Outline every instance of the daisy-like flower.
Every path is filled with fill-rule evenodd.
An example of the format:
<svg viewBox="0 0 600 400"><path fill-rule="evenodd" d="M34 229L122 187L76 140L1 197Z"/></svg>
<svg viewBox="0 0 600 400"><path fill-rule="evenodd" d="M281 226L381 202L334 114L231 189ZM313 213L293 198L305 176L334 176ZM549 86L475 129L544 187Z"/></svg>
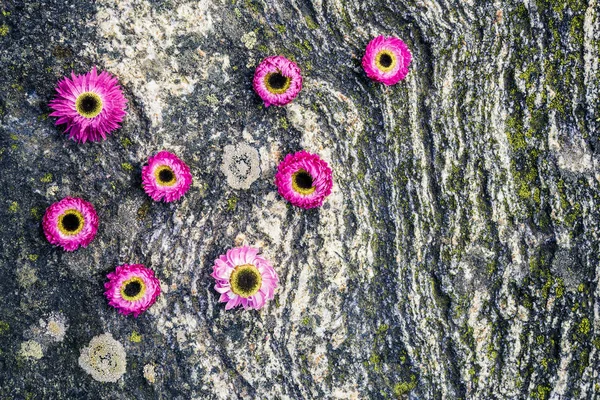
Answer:
<svg viewBox="0 0 600 400"><path fill-rule="evenodd" d="M47 208L42 221L43 230L48 241L52 244L61 246L65 251L74 251L80 246L87 247L94 238L97 232L99 222L97 214L92 204L82 199L67 197Z"/></svg>
<svg viewBox="0 0 600 400"><path fill-rule="evenodd" d="M411 53L407 46L402 40L395 37L390 37L378 36L369 42L362 60L363 67L368 77L376 81L384 83L386 85L393 85L404 79L408 73L408 68L412 58Z"/></svg>
<svg viewBox="0 0 600 400"><path fill-rule="evenodd" d="M307 209L321 206L324 200L331 192L333 183L332 178L332 172L327 163L317 155L309 153L305 151L301 151L294 154L288 154L280 164L274 180L280 194L287 200L295 206Z"/></svg>
<svg viewBox="0 0 600 400"><path fill-rule="evenodd" d="M115 308L124 315L132 313L136 317L153 305L160 293L160 281L155 277L154 271L140 264L123 264L107 275L109 281L104 284L106 290L104 293L109 302L109 305Z"/></svg>
<svg viewBox="0 0 600 400"><path fill-rule="evenodd" d="M71 77L64 77L58 84L56 88L57 94L54 100L50 101L49 106L55 111L48 115L58 117L56 125L66 124L66 133L77 142L96 141L104 140L108 134L118 128L126 113L125 109L127 101L123 95L117 79L105 71L98 75L95 66L90 73L83 75L77 75L72 72Z"/></svg>
<svg viewBox="0 0 600 400"><path fill-rule="evenodd" d="M282 106L288 104L296 97L302 88L302 78L300 69L295 62L289 60L282 56L272 56L264 59L255 70L253 85L254 89L264 102L265 108L271 105Z"/></svg>
<svg viewBox="0 0 600 400"><path fill-rule="evenodd" d="M212 277L216 279L215 290L221 294L219 301L226 303L226 310L242 305L246 309L261 309L267 301L273 299L278 282L278 276L270 262L258 254L259 249L247 246L243 246L229 250L214 261Z"/></svg>
<svg viewBox="0 0 600 400"><path fill-rule="evenodd" d="M189 167L180 159L175 155L166 151L162 151L153 156L148 159L148 164L142 168L142 184L146 193L155 201L165 200L165 202L172 202L177 200L183 196L190 188L192 181L192 177Z"/></svg>

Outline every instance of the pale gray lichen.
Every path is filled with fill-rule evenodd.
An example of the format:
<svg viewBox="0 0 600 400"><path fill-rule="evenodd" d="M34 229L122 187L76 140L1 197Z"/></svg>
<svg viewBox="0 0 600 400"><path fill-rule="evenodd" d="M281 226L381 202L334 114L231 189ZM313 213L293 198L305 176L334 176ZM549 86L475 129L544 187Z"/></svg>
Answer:
<svg viewBox="0 0 600 400"><path fill-rule="evenodd" d="M40 325L43 329L44 334L53 342L60 342L63 340L69 325L68 326L67 320L62 313L54 312L48 316L47 320L40 321Z"/></svg>
<svg viewBox="0 0 600 400"><path fill-rule="evenodd" d="M24 358L27 359L40 360L43 356L43 352L41 344L38 342L33 340L29 340L21 343L20 348L19 355Z"/></svg>
<svg viewBox="0 0 600 400"><path fill-rule="evenodd" d="M107 333L93 337L88 346L82 349L79 359L79 365L96 380L102 382L116 382L126 371L126 353L121 343L114 339L110 333Z"/></svg>
<svg viewBox="0 0 600 400"><path fill-rule="evenodd" d="M47 345L52 342L60 342L64 339L68 326L67 320L63 314L59 312L52 312L45 319L40 319L38 324L30 327L23 335L27 338L34 339L44 345Z"/></svg>
<svg viewBox="0 0 600 400"><path fill-rule="evenodd" d="M249 189L251 184L258 179L260 173L259 162L259 154L257 150L246 143L237 143L239 144L225 146L224 151L223 160L221 168L227 179L227 183L234 189Z"/></svg>
<svg viewBox="0 0 600 400"><path fill-rule="evenodd" d="M144 377L149 383L154 384L156 380L156 372L155 368L156 368L154 364L145 364L143 368L143 375Z"/></svg>

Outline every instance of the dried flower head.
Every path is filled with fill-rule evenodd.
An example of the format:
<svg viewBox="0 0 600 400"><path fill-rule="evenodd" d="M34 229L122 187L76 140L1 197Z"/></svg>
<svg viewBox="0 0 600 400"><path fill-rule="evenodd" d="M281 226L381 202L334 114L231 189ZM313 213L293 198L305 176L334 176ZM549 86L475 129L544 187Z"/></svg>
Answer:
<svg viewBox="0 0 600 400"><path fill-rule="evenodd" d="M278 276L270 262L258 254L259 249L246 246L231 249L214 261L212 277L216 279L215 290L221 294L219 301L226 303L226 310L242 305L246 309L260 309L265 305L267 300L273 299L278 282Z"/></svg>
<svg viewBox="0 0 600 400"><path fill-rule="evenodd" d="M125 264L116 267L115 271L108 274L107 277L109 281L105 283L105 295L109 302L109 305L115 308L124 315L132 313L136 317L141 313L147 310L155 302L161 291L160 286L160 282L154 275L154 271L145 267L140 264Z"/></svg>
<svg viewBox="0 0 600 400"><path fill-rule="evenodd" d="M127 101L123 95L120 87L116 78L106 72L102 72L98 75L95 66L90 72L84 75L71 74L71 78L65 77L59 82L56 89L57 93L55 99L49 102L49 106L55 111L48 115L58 117L56 125L66 124L66 133L77 142L98 141L106 139L106 135L118 128L126 113L125 109Z"/></svg>
<svg viewBox="0 0 600 400"><path fill-rule="evenodd" d="M288 154L278 167L278 172L276 173L275 180L279 193L287 200L295 206L307 209L321 206L325 198L330 194L333 185L332 176L332 172L327 163L317 155L309 153L304 150L294 154Z"/></svg>
<svg viewBox="0 0 600 400"><path fill-rule="evenodd" d="M173 202L181 198L189 189L192 183L192 176L190 172L190 168L180 159L175 155L166 151L162 151L153 156L148 159L148 164L142 168L142 184L146 193L155 201Z"/></svg>
<svg viewBox="0 0 600 400"><path fill-rule="evenodd" d="M79 365L96 380L102 382L116 382L126 371L126 354L124 348L121 343L114 339L110 333L107 333L93 337L88 346L82 349L79 358Z"/></svg>
<svg viewBox="0 0 600 400"><path fill-rule="evenodd" d="M80 198L73 198L67 197L55 203L48 207L43 218L42 223L44 232L47 239L51 244L60 245L65 251L74 251L80 246L87 247L95 237L98 227L98 218L95 210L92 204Z"/></svg>
<svg viewBox="0 0 600 400"><path fill-rule="evenodd" d="M390 37L378 36L369 42L362 60L363 67L368 77L376 81L384 83L386 85L393 85L404 79L408 73L408 68L412 58L411 53L407 46L402 40L395 37Z"/></svg>
<svg viewBox="0 0 600 400"><path fill-rule="evenodd" d="M292 101L298 94L302 88L302 78L300 69L295 62L289 60L282 56L272 56L264 59L256 69L253 81L253 85L255 92L263 99L266 108L271 105L282 106Z"/></svg>

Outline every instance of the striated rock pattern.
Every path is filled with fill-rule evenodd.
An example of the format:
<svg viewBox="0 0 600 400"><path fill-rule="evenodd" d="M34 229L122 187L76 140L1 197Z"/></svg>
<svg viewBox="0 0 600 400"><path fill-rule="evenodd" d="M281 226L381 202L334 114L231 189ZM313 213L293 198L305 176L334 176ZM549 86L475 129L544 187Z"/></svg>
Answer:
<svg viewBox="0 0 600 400"><path fill-rule="evenodd" d="M600 163L600 6L596 0L393 0L164 0L10 0L0 3L0 246L0 399L135 398L194 399L591 399L600 397ZM72 70L85 73L95 65L118 76L130 103L124 125L105 142L82 145L69 140L47 115L57 80ZM212 287L212 261L230 247L242 244L260 246L279 272L281 284L272 303L259 312L225 311ZM334 170L334 190L322 208L307 211L291 207L277 194L273 179L278 161L286 154L303 149L320 154ZM46 207L65 196L80 196L94 203L101 219L98 235L89 247L69 254L46 243L39 223ZM156 304L139 318L124 317L108 306L102 294L106 274L122 263L142 263L156 270L164 291ZM175 204L152 203L141 187L140 170L147 157L163 149L176 153L191 167L195 182L184 198ZM278 53L296 61L304 73L304 88L296 100L286 107L265 109L251 85L254 68L263 57ZM412 49L413 61L407 80L388 88L367 79L359 63L368 41L379 34L400 36ZM126 373L114 383L97 381L77 364L81 349L105 331L123 345L127 360ZM224 148L242 143L258 151L258 179L240 189L231 188L222 169ZM34 351L26 333L53 312L62 314L69 325L62 341Z"/></svg>

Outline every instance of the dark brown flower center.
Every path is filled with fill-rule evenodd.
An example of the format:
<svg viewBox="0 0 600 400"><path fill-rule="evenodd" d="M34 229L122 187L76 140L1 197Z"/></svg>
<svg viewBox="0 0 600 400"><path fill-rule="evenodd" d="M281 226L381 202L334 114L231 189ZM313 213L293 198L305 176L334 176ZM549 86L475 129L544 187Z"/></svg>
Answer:
<svg viewBox="0 0 600 400"><path fill-rule="evenodd" d="M172 181L175 177L173 171L169 169L162 169L159 173L159 179L164 182L168 182Z"/></svg>
<svg viewBox="0 0 600 400"><path fill-rule="evenodd" d="M128 297L134 297L138 295L142 289L142 287L139 281L134 280L126 284L126 285L123 291Z"/></svg>
<svg viewBox="0 0 600 400"><path fill-rule="evenodd" d="M297 186L302 189L311 189L313 186L313 179L311 175L306 171L300 171L295 175L294 179Z"/></svg>
<svg viewBox="0 0 600 400"><path fill-rule="evenodd" d="M80 94L77 98L75 102L75 106L78 113L82 116L86 118L93 118L100 114L103 108L102 100L99 95L93 92L85 92Z"/></svg>
<svg viewBox="0 0 600 400"><path fill-rule="evenodd" d="M270 74L270 75L268 79L268 83L270 87L276 90L280 90L284 88L288 82L288 78L284 76L281 73L278 72Z"/></svg>
<svg viewBox="0 0 600 400"><path fill-rule="evenodd" d="M78 230L80 226L80 220L77 215L73 214L66 214L62 219L62 227L68 232L73 232Z"/></svg>
<svg viewBox="0 0 600 400"><path fill-rule="evenodd" d="M243 265L237 266L231 274L230 279L231 290L236 294L244 298L248 298L258 292L262 284L262 277L256 266L249 264L245 264Z"/></svg>
<svg viewBox="0 0 600 400"><path fill-rule="evenodd" d="M393 61L391 56L388 54L385 53L380 56L380 60L379 61L382 66L386 68L390 67L391 66Z"/></svg>
<svg viewBox="0 0 600 400"><path fill-rule="evenodd" d="M92 96L87 95L86 94L81 101L81 107L84 112L88 113L92 113L99 105L98 99Z"/></svg>
<svg viewBox="0 0 600 400"><path fill-rule="evenodd" d="M258 278L257 274L253 271L249 270L242 270L238 275L237 280L237 284L240 289L244 292L248 292L255 288L258 282Z"/></svg>

